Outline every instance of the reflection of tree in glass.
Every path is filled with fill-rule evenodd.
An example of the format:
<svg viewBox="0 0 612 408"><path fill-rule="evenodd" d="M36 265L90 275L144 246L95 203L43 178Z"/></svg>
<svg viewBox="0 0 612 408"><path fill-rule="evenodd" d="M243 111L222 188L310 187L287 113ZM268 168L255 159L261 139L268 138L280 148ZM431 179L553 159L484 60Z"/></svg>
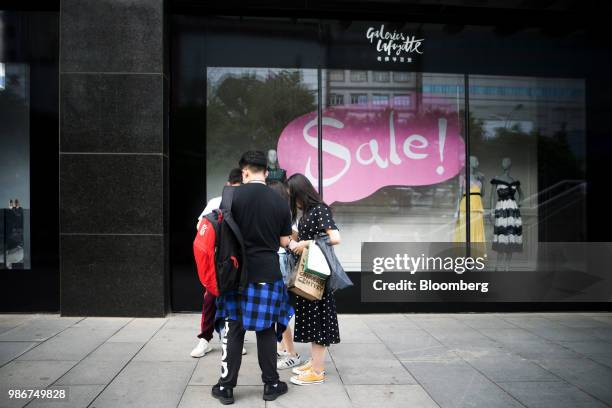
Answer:
<svg viewBox="0 0 612 408"><path fill-rule="evenodd" d="M207 95L207 155L209 169L225 169L234 165L242 152L251 149L265 150L275 148L281 132L288 123L297 117L316 109L316 94L308 89L302 81L301 71L280 71L263 78L247 74L239 76L228 74L215 83L209 83L209 91Z"/></svg>

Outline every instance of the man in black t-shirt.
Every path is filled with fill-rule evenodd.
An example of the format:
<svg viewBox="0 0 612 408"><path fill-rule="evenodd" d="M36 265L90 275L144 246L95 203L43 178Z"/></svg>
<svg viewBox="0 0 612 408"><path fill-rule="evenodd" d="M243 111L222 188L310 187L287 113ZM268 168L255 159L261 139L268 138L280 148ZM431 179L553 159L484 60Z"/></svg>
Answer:
<svg viewBox="0 0 612 408"><path fill-rule="evenodd" d="M278 251L280 244L279 240L281 236L290 236L292 232L291 227L291 218L288 203L285 201L262 181L256 179L246 183L235 190L232 206L232 214L239 227L244 239L247 259L247 276L249 282L263 282L272 283L282 278L279 262Z"/></svg>
<svg viewBox="0 0 612 408"><path fill-rule="evenodd" d="M281 275L278 254L279 246L286 247L292 232L290 211L287 202L265 184L267 160L265 154L259 150L244 153L238 165L242 168L243 184L234 190L231 211L244 239L246 255L247 288L241 295L230 293L219 296L217 302L218 309L216 319L224 319L224 335L222 359L222 373L218 383L212 388L212 395L225 404L234 403L233 389L236 385L241 361L245 330L256 330L258 359L262 372L264 387L263 399L270 401L287 392L287 384L279 380L276 363L276 343L287 326L293 310L288 301L287 291Z"/></svg>

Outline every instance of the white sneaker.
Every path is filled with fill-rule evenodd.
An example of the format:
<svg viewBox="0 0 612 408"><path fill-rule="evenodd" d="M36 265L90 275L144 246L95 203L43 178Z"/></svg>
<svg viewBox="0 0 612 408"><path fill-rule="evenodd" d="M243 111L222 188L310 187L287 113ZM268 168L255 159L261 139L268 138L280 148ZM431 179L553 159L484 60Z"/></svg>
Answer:
<svg viewBox="0 0 612 408"><path fill-rule="evenodd" d="M247 353L246 349L243 347L242 350L242 355L246 355Z"/></svg>
<svg viewBox="0 0 612 408"><path fill-rule="evenodd" d="M279 370L292 368L302 364L302 360L299 354L294 355L296 356L288 355L287 355L283 357L277 361L277 369Z"/></svg>
<svg viewBox="0 0 612 408"><path fill-rule="evenodd" d="M204 339L200 339L197 346L191 351L190 355L195 358L198 358L202 357L213 349L212 345L206 340Z"/></svg>
<svg viewBox="0 0 612 408"><path fill-rule="evenodd" d="M283 350L279 351L278 349L277 352L277 359L281 359L285 357L290 355L287 351Z"/></svg>

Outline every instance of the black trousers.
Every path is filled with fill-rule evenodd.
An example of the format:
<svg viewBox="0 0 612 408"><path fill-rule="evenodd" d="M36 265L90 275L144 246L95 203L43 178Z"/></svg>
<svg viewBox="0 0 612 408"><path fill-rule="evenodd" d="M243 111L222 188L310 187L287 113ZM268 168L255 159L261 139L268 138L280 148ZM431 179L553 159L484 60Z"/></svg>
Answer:
<svg viewBox="0 0 612 408"><path fill-rule="evenodd" d="M230 320L226 320L222 342L221 376L218 383L223 387L232 388L236 386L242 358L242 350L244 343L245 332L241 321ZM262 372L262 381L266 384L274 384L278 382L279 378L277 367L277 359L276 354L277 344L274 326L272 326L267 329L256 332L258 361Z"/></svg>

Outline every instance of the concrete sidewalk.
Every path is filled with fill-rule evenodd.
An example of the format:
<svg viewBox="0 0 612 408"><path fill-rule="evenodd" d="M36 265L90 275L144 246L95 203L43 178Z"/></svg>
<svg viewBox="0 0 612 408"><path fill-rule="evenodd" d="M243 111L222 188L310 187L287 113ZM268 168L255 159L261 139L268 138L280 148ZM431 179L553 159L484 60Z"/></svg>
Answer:
<svg viewBox="0 0 612 408"><path fill-rule="evenodd" d="M238 386L235 391L236 406L243 407L448 407L612 407L612 313L541 314L343 315L339 317L342 343L331 348L327 358L328 382L322 386L300 387L291 385L288 394L271 403L264 403L253 333L249 333ZM175 314L165 318L77 318L52 315L0 315L0 407L89 407L104 408L141 407L221 407L210 395L210 388L218 379L220 350L215 339L216 349L201 359L190 358L189 353L195 345L200 316L196 314ZM69 401L8 399L8 389L69 387ZM281 370L281 379L288 380L290 372ZM302 353L306 354L306 345L298 345Z"/></svg>

